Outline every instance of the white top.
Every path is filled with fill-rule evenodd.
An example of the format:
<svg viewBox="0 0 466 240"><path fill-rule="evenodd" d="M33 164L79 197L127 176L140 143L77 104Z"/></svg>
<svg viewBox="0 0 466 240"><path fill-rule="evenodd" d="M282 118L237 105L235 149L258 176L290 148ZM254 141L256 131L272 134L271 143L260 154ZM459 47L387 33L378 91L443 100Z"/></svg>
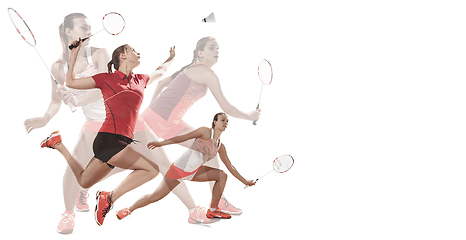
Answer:
<svg viewBox="0 0 466 240"><path fill-rule="evenodd" d="M208 161L214 158L217 154L219 148L221 144L220 139L216 145L213 139L213 128L211 131L211 136L209 139L205 140L198 138L195 139L191 147L187 150L186 150L184 154L174 162L174 165L180 169L186 172L192 172L196 170Z"/></svg>
<svg viewBox="0 0 466 240"><path fill-rule="evenodd" d="M90 103L82 106L81 107L86 118L86 121L104 122L106 115L104 102L102 94L99 88L94 89L82 90L74 89L70 88L74 96L79 96L83 95L87 93L91 93L91 91L95 91L99 92L94 94L100 94L99 100ZM86 47L86 52L88 65L86 69L80 73L76 73L76 77L81 78L86 77L90 77L99 73L98 68L94 65L92 60L91 49L90 47ZM64 66L65 74L68 69L68 64L65 64Z"/></svg>

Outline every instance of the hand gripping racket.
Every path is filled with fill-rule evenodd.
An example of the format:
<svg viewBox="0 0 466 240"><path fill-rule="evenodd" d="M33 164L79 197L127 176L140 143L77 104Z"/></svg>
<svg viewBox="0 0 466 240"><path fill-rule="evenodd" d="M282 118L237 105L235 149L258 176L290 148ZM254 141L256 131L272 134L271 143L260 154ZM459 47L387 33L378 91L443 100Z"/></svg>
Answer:
<svg viewBox="0 0 466 240"><path fill-rule="evenodd" d="M273 78L273 74L272 67L269 61L265 59L264 59L259 63L258 70L258 75L261 82L262 83L261 88L259 100L256 109L259 109L262 93L264 85L270 85L271 83ZM253 125L256 125L256 122L258 121L253 121Z"/></svg>
<svg viewBox="0 0 466 240"><path fill-rule="evenodd" d="M29 27L22 17L12 8L8 8L8 10L9 16L11 20L17 31L23 39L24 40L31 46L35 49L40 58L44 64L57 87L58 89L61 85L55 78L44 60L39 52L36 47L36 40L34 35ZM72 112L75 112L76 110L75 106L70 102L68 104Z"/></svg>
<svg viewBox="0 0 466 240"><path fill-rule="evenodd" d="M90 36L82 39L82 43L83 42L91 37L104 30L108 32L109 34L113 35L117 35L121 33L124 30L125 26L125 21L121 14L114 12L110 12L103 17L102 21L103 29L100 30L96 32ZM70 51L78 46L78 44L71 44L69 47Z"/></svg>
<svg viewBox="0 0 466 240"><path fill-rule="evenodd" d="M292 156L290 155L284 155L277 157L273 162L273 170L270 171L265 174L259 178L256 179L255 182L272 172L275 171L279 173L283 173L288 171L293 165L294 164L294 160ZM247 185L243 188L245 189L250 186Z"/></svg>

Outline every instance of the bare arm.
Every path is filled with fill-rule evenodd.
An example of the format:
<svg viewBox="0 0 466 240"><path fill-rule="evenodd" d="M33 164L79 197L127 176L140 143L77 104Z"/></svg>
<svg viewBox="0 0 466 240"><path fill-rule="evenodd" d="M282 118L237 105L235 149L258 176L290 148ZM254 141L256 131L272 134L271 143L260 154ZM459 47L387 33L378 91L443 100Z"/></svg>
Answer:
<svg viewBox="0 0 466 240"><path fill-rule="evenodd" d="M72 50L71 51L69 63L69 68L66 77L67 81L66 82L66 86L71 88L80 89L91 89L96 87L95 81L94 81L92 77L76 78L75 79L74 68L76 63L77 55L79 51L81 48L81 39L78 40L73 42L73 44L78 43L79 43L78 47L77 47Z"/></svg>
<svg viewBox="0 0 466 240"><path fill-rule="evenodd" d="M161 80L158 82L156 87L154 91L153 98L152 96L151 102L153 102L160 94L173 80L171 76L166 78L165 78Z"/></svg>
<svg viewBox="0 0 466 240"><path fill-rule="evenodd" d="M198 138L206 139L210 138L211 129L204 127L202 127L184 135L176 136L172 138L165 140L161 142L153 141L155 142L149 142L147 145L148 148L152 150L156 148L157 147L161 147L167 145L179 143L184 142L191 139Z"/></svg>
<svg viewBox="0 0 466 240"><path fill-rule="evenodd" d="M150 73L150 78L148 82L148 84L150 84L161 77L166 71L171 64L175 56L175 47L171 47L173 48L170 48L170 55L165 62L161 65L151 74Z"/></svg>
<svg viewBox="0 0 466 240"><path fill-rule="evenodd" d="M225 147L222 143L221 145L218 152L220 158L232 175L244 184L248 186L252 186L256 184L255 183L253 180L247 180L243 177L242 176L231 163L227 154L227 152Z"/></svg>
<svg viewBox="0 0 466 240"><path fill-rule="evenodd" d="M206 74L205 75L205 80L204 84L208 86L211 91L213 95L224 112L233 117L248 120L254 121L259 119L260 109L252 111L248 113L241 111L231 104L225 97L221 88L219 80L215 73L209 69L202 75Z"/></svg>
<svg viewBox="0 0 466 240"><path fill-rule="evenodd" d="M42 117L36 117L27 119L24 121L24 125L27 132L28 133L35 129L44 127L56 114L60 110L62 100L60 95L57 91L57 87L54 81L51 77L51 84L52 88L51 95L51 100L49 104L48 108ZM55 62L52 66L52 72L59 82L63 83L63 73L59 74L59 63Z"/></svg>

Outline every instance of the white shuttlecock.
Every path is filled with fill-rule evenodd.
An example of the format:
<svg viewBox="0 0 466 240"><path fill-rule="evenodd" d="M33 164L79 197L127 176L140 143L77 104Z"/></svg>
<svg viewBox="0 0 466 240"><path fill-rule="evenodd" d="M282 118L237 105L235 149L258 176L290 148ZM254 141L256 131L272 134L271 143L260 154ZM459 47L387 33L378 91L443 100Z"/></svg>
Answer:
<svg viewBox="0 0 466 240"><path fill-rule="evenodd" d="M213 11L210 15L205 18L202 19L202 22L207 22L216 23L215 13L214 15Z"/></svg>

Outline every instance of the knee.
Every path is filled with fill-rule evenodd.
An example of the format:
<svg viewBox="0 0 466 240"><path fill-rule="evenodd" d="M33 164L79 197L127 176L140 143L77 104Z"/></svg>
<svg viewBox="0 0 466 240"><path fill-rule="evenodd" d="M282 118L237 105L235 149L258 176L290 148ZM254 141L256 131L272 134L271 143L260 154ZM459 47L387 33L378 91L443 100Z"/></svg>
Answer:
<svg viewBox="0 0 466 240"><path fill-rule="evenodd" d="M226 182L228 177L228 176L225 172L221 170L219 173L219 181L222 182Z"/></svg>
<svg viewBox="0 0 466 240"><path fill-rule="evenodd" d="M152 168L148 170L148 177L151 179L155 178L159 173L158 169Z"/></svg>
<svg viewBox="0 0 466 240"><path fill-rule="evenodd" d="M87 188L91 188L93 185L91 182L83 180L82 180L78 182L81 187L86 189Z"/></svg>

